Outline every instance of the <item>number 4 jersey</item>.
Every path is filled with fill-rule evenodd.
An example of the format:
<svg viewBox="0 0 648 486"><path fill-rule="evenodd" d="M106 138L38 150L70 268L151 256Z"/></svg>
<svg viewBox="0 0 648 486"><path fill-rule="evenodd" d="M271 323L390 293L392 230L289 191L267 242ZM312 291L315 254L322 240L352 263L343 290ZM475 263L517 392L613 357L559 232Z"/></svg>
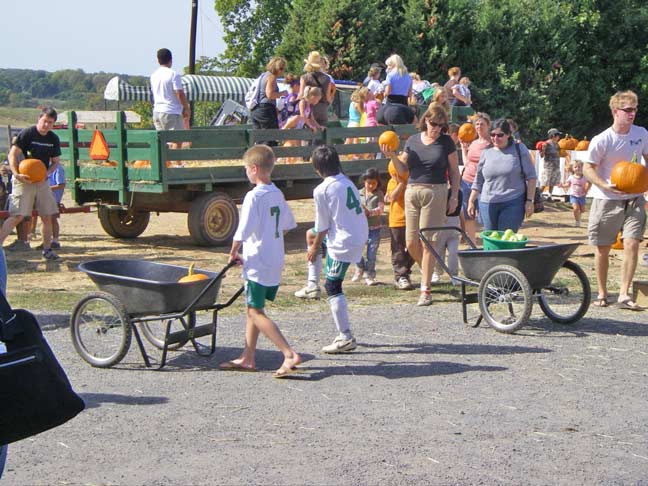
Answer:
<svg viewBox="0 0 648 486"><path fill-rule="evenodd" d="M274 286L279 285L284 264L284 241L283 232L295 228L296 224L294 217L282 193L273 183L258 185L245 196L241 210L239 224L233 240L243 242L243 278L265 286Z"/></svg>
<svg viewBox="0 0 648 486"><path fill-rule="evenodd" d="M333 176L326 177L323 182L316 187L313 194L316 209L315 230L319 232L328 231L327 238L327 253L331 258L342 262L355 263L359 261L368 238L368 227L367 220L360 202L360 197L357 189L347 176L340 174Z"/></svg>

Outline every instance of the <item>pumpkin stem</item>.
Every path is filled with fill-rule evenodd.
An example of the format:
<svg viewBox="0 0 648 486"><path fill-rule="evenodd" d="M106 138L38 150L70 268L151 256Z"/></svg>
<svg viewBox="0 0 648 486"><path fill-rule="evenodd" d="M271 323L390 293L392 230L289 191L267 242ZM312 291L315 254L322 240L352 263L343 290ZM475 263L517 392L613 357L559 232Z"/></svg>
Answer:
<svg viewBox="0 0 648 486"><path fill-rule="evenodd" d="M635 152L632 157L631 160L632 163L638 163L637 153Z"/></svg>
<svg viewBox="0 0 648 486"><path fill-rule="evenodd" d="M188 270L188 275L186 276L192 276L194 273L194 269L195 263L191 263Z"/></svg>

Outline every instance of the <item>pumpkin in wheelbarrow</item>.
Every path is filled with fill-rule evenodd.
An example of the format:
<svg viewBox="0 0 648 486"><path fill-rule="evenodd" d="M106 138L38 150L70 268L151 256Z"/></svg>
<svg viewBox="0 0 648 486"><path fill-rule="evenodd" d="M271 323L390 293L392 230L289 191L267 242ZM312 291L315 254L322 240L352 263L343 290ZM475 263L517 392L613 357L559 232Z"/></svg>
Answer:
<svg viewBox="0 0 648 486"><path fill-rule="evenodd" d="M44 163L39 159L30 158L26 158L20 162L19 167L19 173L22 175L27 176L32 183L38 183L44 181L47 176L47 169Z"/></svg>
<svg viewBox="0 0 648 486"><path fill-rule="evenodd" d="M209 279L207 275L200 273L194 273L194 268L195 264L193 262L189 267L187 276L181 277L178 281L178 283L189 283L197 281Z"/></svg>

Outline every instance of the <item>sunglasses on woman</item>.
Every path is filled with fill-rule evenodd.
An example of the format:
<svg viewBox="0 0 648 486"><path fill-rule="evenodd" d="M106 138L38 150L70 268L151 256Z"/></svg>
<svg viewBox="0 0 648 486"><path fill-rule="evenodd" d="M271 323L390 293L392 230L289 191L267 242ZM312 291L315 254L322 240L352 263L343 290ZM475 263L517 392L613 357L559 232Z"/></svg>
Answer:
<svg viewBox="0 0 648 486"><path fill-rule="evenodd" d="M502 132L491 132L490 135L491 137L496 138L500 138L506 136L506 134Z"/></svg>
<svg viewBox="0 0 648 486"><path fill-rule="evenodd" d="M442 127L445 125L443 124L442 124L430 121L429 119L426 119L426 122L432 127Z"/></svg>

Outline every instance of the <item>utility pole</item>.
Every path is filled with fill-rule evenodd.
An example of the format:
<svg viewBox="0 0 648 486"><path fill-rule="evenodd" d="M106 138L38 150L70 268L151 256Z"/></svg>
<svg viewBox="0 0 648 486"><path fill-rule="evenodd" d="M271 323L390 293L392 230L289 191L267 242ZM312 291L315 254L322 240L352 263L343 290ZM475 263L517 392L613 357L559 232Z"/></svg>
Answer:
<svg viewBox="0 0 648 486"><path fill-rule="evenodd" d="M192 4L191 24L190 31L189 61L189 74L195 74L195 51L197 31L197 20L198 4L198 0L191 0ZM194 121L194 103L190 102L191 113L190 120L190 126L192 126Z"/></svg>

